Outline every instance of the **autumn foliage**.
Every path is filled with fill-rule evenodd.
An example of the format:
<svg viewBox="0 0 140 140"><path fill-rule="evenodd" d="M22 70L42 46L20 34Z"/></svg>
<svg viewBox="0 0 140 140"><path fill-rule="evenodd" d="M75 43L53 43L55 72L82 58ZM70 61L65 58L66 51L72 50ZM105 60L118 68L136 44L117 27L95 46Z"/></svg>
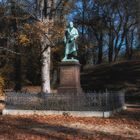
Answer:
<svg viewBox="0 0 140 140"><path fill-rule="evenodd" d="M4 81L3 77L0 77L0 96L3 95L4 85Z"/></svg>

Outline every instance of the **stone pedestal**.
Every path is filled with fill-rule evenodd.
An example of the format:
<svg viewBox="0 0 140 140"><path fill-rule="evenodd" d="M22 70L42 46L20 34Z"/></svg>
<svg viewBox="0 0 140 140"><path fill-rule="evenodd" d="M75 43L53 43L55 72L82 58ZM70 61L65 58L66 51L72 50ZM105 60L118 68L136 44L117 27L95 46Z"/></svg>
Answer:
<svg viewBox="0 0 140 140"><path fill-rule="evenodd" d="M67 61L69 62L61 62L60 65L60 82L59 86L58 91L59 94L63 94L67 93L72 95L72 94L76 95L74 94L78 95L82 93L82 91L80 83L80 66L79 62Z"/></svg>

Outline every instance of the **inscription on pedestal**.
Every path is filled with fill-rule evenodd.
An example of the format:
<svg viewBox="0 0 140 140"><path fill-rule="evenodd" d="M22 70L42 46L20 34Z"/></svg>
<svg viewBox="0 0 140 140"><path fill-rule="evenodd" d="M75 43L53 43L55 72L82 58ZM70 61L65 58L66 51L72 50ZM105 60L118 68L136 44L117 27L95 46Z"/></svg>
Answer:
<svg viewBox="0 0 140 140"><path fill-rule="evenodd" d="M72 83L74 79L73 74L73 70L67 69L63 69L61 72L63 73L62 77L63 76L61 79L61 82L65 84L70 84L71 81Z"/></svg>

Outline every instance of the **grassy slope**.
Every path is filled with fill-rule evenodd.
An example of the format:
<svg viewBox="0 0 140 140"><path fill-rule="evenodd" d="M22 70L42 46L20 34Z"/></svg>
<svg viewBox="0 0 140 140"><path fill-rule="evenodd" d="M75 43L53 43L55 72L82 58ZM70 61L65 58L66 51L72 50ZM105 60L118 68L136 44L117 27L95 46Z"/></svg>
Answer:
<svg viewBox="0 0 140 140"><path fill-rule="evenodd" d="M140 93L140 61L122 61L124 62L120 62L112 64L104 64L91 67L85 68L81 75L81 83L84 90L100 90L106 90L104 89L113 90L120 90L125 89L127 93L130 92L136 93Z"/></svg>

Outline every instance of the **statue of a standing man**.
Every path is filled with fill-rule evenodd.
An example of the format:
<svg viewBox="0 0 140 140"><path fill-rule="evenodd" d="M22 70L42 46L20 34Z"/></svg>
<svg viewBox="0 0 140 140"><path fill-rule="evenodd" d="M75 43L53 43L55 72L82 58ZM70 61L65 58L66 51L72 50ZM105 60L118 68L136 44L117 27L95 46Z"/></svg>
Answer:
<svg viewBox="0 0 140 140"><path fill-rule="evenodd" d="M78 37L79 36L78 31L74 26L72 21L71 23L70 21L68 28L66 30L64 39L65 47L65 55L62 61L76 60L78 60L74 58L77 57L77 53L78 47L76 43L75 42L75 41ZM70 58L68 57L71 56Z"/></svg>

